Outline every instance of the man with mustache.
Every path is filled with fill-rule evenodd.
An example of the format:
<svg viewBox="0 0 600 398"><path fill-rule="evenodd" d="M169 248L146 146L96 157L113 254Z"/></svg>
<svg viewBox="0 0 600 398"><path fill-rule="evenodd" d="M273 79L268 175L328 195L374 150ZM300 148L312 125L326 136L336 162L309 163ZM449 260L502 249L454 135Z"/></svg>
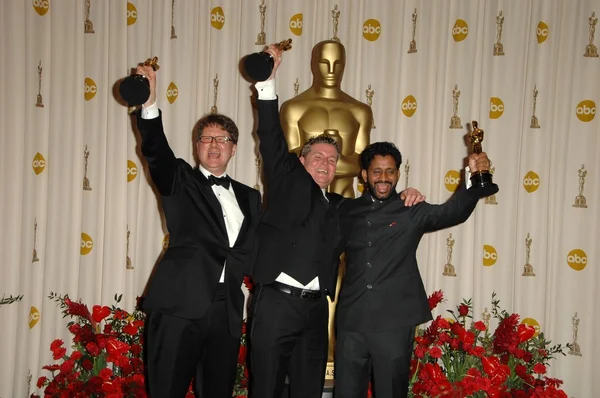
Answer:
<svg viewBox="0 0 600 398"><path fill-rule="evenodd" d="M340 208L341 251L346 251L346 272L338 298L337 315L336 375L335 398L364 398L367 394L368 382L373 371L375 393L378 398L407 397L409 370L416 325L432 319L427 297L417 264L416 253L419 242L425 233L447 228L465 222L475 208L479 198L470 194L462 183L453 197L443 204L435 205L423 202L407 208L395 190L400 176L401 154L394 144L387 142L379 142L369 145L361 154L361 173L369 188L362 197L346 201ZM485 153L469 155L468 171L489 170L489 160Z"/></svg>

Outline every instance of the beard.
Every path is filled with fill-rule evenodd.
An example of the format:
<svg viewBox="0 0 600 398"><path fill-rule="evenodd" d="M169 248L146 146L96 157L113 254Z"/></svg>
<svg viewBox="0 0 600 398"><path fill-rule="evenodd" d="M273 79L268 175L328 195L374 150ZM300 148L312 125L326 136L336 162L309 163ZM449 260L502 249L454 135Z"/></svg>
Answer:
<svg viewBox="0 0 600 398"><path fill-rule="evenodd" d="M373 183L368 181L369 190L374 197L379 200L385 200L389 198L394 194L396 189L397 183L393 184L390 182L379 182Z"/></svg>

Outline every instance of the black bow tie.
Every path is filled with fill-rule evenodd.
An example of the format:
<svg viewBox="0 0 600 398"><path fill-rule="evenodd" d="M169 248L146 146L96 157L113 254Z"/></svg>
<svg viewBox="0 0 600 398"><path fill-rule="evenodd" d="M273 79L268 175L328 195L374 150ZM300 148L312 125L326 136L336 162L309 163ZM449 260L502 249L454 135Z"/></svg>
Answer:
<svg viewBox="0 0 600 398"><path fill-rule="evenodd" d="M209 175L211 176L208 176L208 180L211 185L218 185L224 187L225 189L229 189L230 184L230 180L229 176L217 177L213 175Z"/></svg>

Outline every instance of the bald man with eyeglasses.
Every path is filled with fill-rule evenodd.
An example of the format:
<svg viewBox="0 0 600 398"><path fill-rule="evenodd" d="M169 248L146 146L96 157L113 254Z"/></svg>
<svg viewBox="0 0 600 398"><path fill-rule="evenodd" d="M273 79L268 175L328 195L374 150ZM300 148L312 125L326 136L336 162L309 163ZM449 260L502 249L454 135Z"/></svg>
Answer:
<svg viewBox="0 0 600 398"><path fill-rule="evenodd" d="M156 102L156 73L150 66L139 66L137 73L146 76L150 84L150 97L137 114L137 125L141 135L141 150L148 164L151 177L160 195L167 226L170 236L168 247L149 282L142 307L147 313L145 329L145 361L148 391L153 398L172 397L184 397L193 379L196 396L216 398L231 398L235 380L242 325L244 298L241 288L244 275L249 275L255 262L257 246L255 239L260 213L260 192L229 178L226 172L227 165L236 152L239 133L236 124L226 116L218 114L207 114L197 124L196 152L200 164L194 168L173 154L163 130L161 113Z"/></svg>

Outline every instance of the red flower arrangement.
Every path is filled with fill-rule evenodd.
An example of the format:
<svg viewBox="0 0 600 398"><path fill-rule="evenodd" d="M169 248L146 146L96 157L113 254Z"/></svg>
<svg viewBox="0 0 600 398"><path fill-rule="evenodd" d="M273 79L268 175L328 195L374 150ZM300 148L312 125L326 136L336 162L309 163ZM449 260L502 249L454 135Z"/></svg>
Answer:
<svg viewBox="0 0 600 398"><path fill-rule="evenodd" d="M94 305L91 312L85 304L72 301L69 297L51 293L49 298L57 302L62 311L63 317L70 317L67 327L72 335L72 341L70 353L62 340L56 339L50 345L54 360L60 362L42 367L52 375L39 377L37 387L44 390L44 397L94 397L117 398L127 397L136 398L147 397L144 381L143 357L142 353L143 339L144 313L137 309L130 313L117 307L123 297L115 295L116 304L110 307ZM242 341L238 358L238 373L233 396L235 398L247 396L248 376L246 365L246 326L244 322ZM251 282L248 278L243 281L251 289ZM194 397L191 386L187 396ZM31 398L39 398L39 395L32 394Z"/></svg>
<svg viewBox="0 0 600 398"><path fill-rule="evenodd" d="M534 327L519 322L519 314L510 314L500 309L495 293L492 296L492 314L499 323L495 331L491 333L486 322L480 321L466 323L468 319L472 319L472 300L464 301L456 307L456 311L448 310L453 319L448 320L439 316L425 329L418 329L415 339L415 345L412 362L409 397L568 397L559 387L563 381L545 376L550 360L557 354L565 355L560 344L550 346L550 341L546 340L543 333L537 333ZM429 303L432 310L443 300L443 291L438 291L429 296Z"/></svg>

